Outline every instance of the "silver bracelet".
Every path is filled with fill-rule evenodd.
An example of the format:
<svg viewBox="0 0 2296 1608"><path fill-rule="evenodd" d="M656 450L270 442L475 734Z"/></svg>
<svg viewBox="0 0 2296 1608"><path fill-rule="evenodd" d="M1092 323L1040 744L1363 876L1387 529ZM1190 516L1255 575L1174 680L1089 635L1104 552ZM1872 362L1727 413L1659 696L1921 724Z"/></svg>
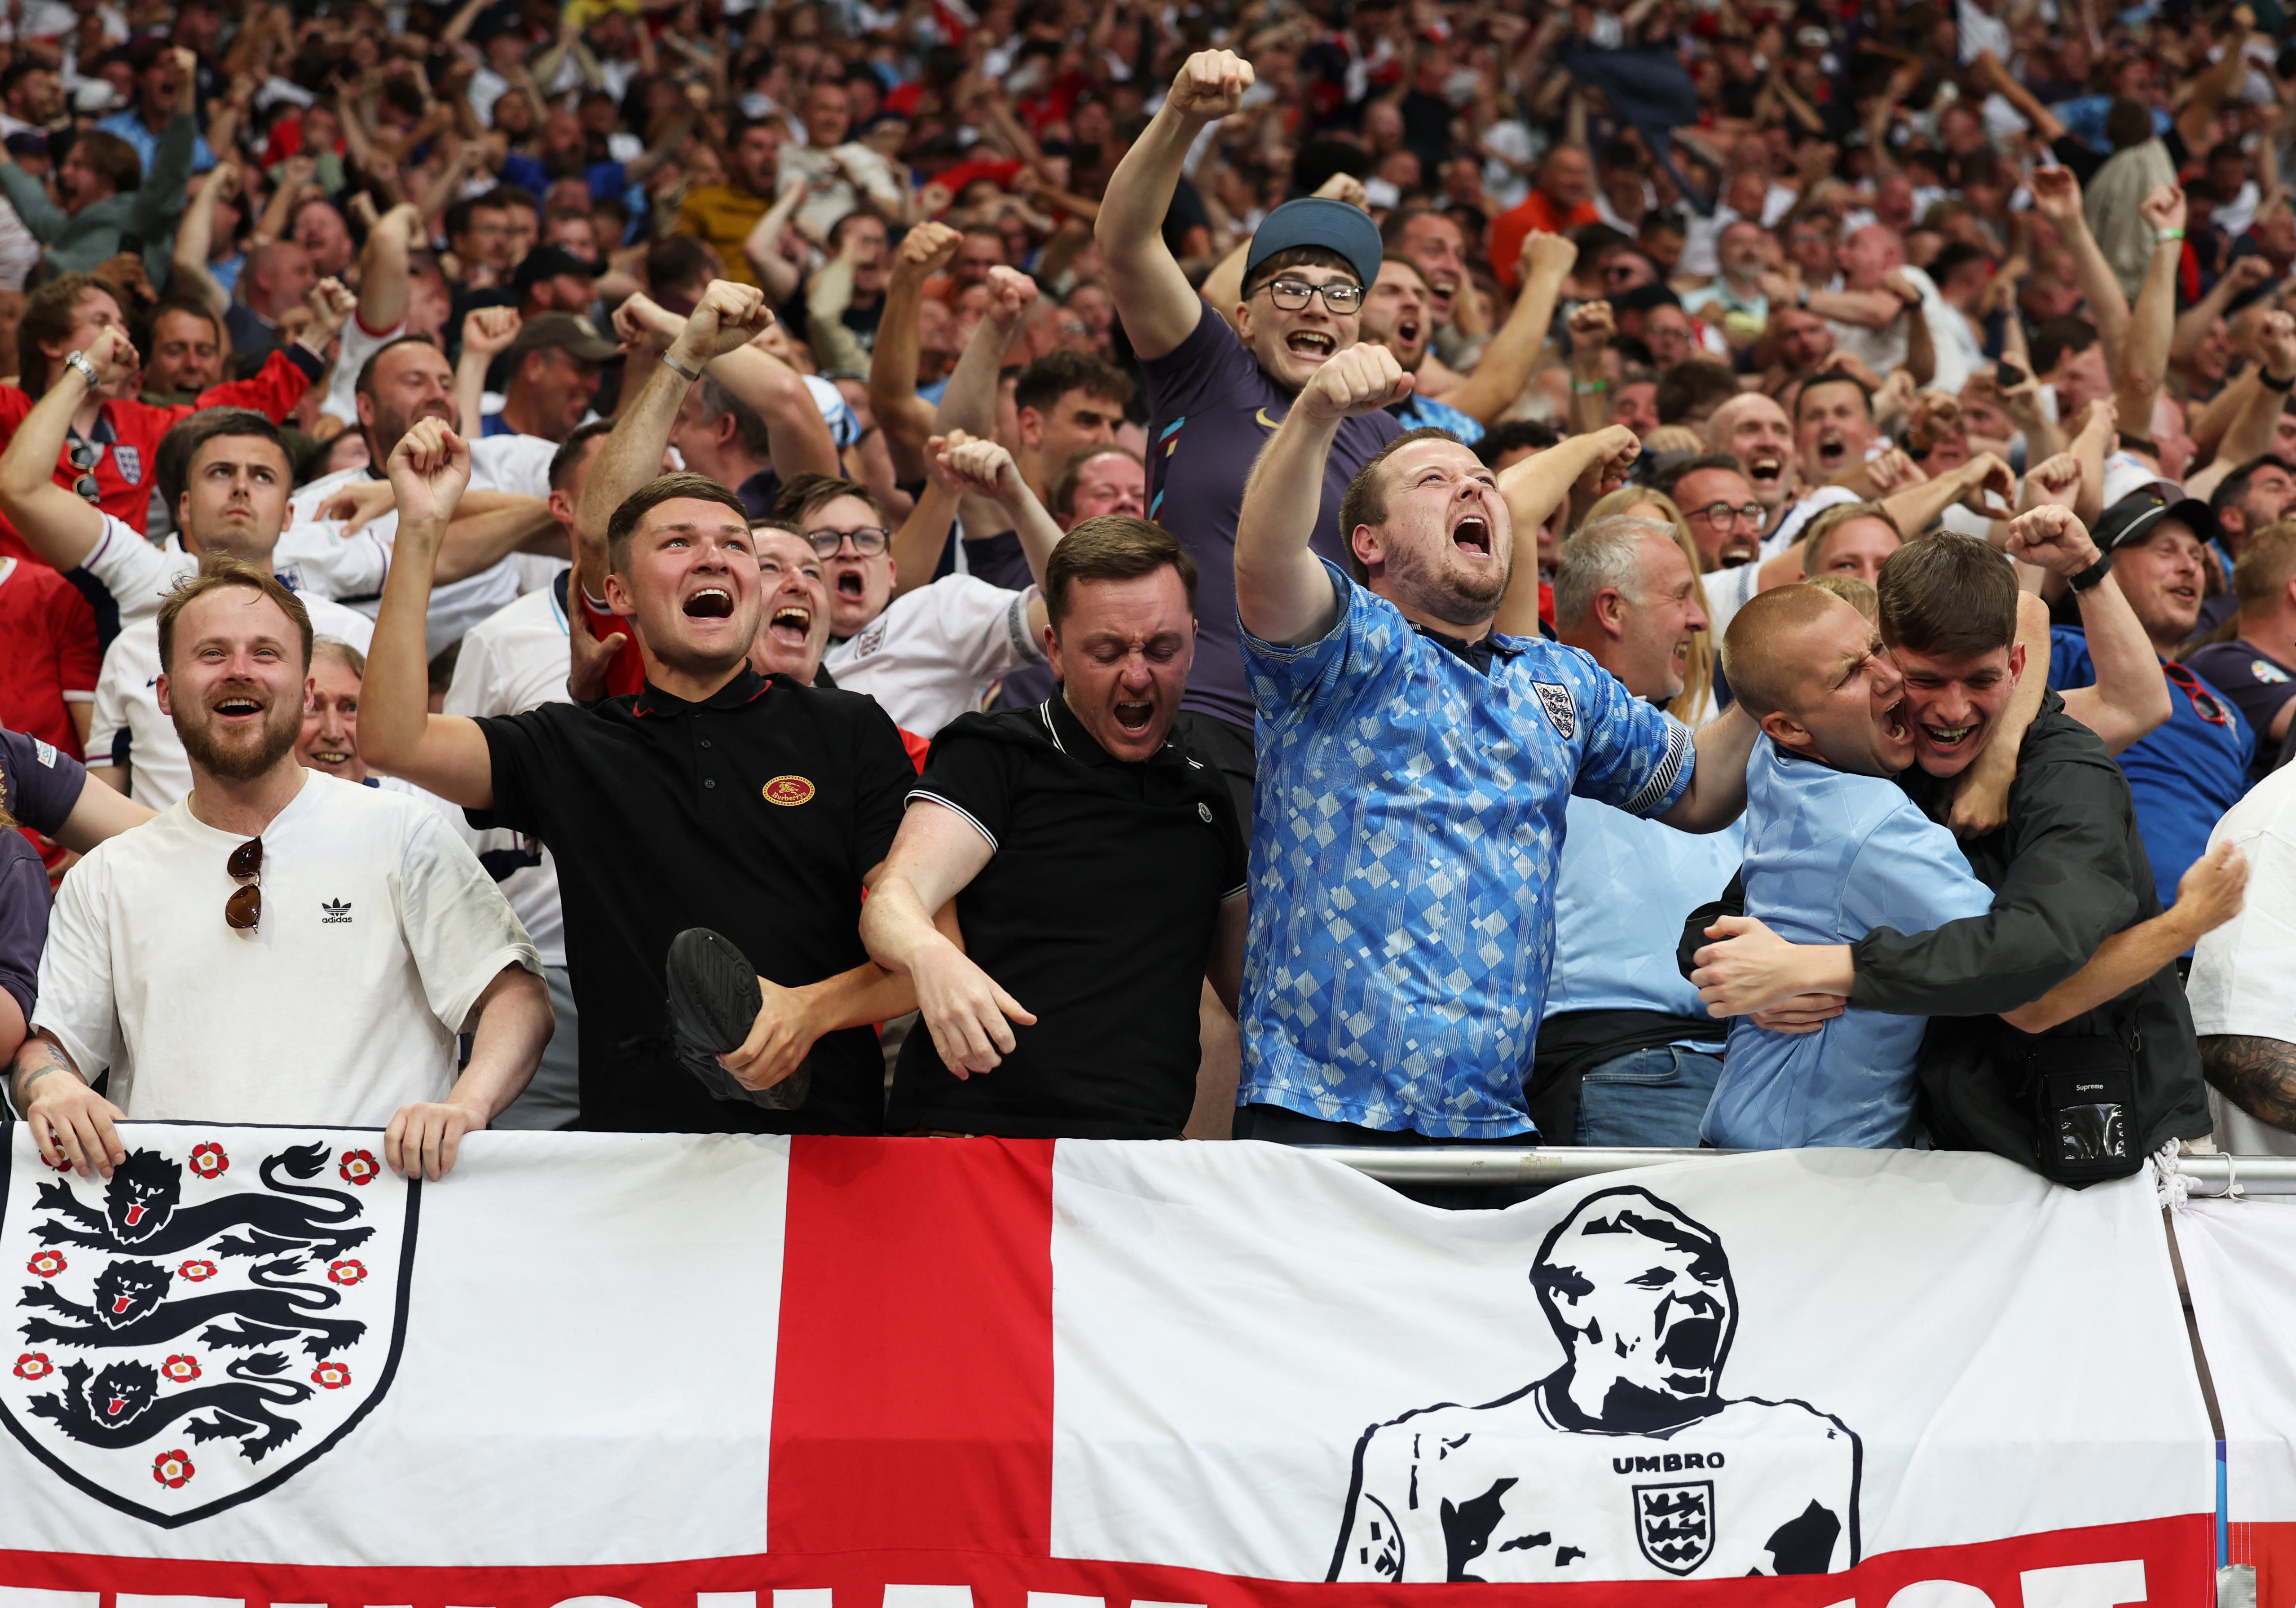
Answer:
<svg viewBox="0 0 2296 1608"><path fill-rule="evenodd" d="M703 369L689 369L665 351L660 360L663 365L692 382L697 382L703 378Z"/></svg>
<svg viewBox="0 0 2296 1608"><path fill-rule="evenodd" d="M67 354L63 360L66 365L80 373L92 390L99 387L100 381L94 368L80 350L75 350Z"/></svg>

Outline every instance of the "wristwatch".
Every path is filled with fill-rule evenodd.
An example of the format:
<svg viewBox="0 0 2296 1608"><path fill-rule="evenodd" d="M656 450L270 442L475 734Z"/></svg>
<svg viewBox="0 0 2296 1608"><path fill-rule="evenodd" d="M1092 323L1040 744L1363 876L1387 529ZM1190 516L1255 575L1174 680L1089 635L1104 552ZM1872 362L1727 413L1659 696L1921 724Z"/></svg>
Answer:
<svg viewBox="0 0 2296 1608"><path fill-rule="evenodd" d="M67 365L78 371L83 376L91 389L98 388L100 381L96 371L85 356L83 351L76 349L64 356L63 361Z"/></svg>
<svg viewBox="0 0 2296 1608"><path fill-rule="evenodd" d="M2084 593L2095 587L2112 573L2111 554L2101 552L2099 557L2091 565L2070 578L2067 584L2075 594Z"/></svg>

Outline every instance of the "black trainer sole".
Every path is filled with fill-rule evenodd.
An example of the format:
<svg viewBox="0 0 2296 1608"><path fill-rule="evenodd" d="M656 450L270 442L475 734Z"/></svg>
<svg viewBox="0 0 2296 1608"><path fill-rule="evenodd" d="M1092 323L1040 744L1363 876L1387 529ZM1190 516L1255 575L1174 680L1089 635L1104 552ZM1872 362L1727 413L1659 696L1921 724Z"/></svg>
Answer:
<svg viewBox="0 0 2296 1608"><path fill-rule="evenodd" d="M668 1015L674 1057L718 1099L783 1111L802 1108L810 1089L810 1060L789 1079L768 1089L751 1089L738 1082L715 1058L739 1047L746 1039L764 1003L755 969L734 944L712 930L695 928L682 931L673 941L667 958Z"/></svg>

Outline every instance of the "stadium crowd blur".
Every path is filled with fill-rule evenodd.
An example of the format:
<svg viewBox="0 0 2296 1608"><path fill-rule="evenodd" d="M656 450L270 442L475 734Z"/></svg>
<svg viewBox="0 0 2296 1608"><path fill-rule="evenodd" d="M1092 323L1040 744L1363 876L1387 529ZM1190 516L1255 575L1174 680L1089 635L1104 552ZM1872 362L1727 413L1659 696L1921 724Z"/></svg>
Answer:
<svg viewBox="0 0 2296 1608"><path fill-rule="evenodd" d="M120 1117L387 1125L390 1163L439 1177L479 1128L1247 1139L1310 1144L1908 1145L1992 1149L2069 1184L2130 1171L2163 1145L2296 1151L2296 21L2279 6L2004 0L1791 6L1758 0L1263 0L1172 6L1062 0L469 0L468 4L17 0L0 60L0 1036L12 1108L52 1159L109 1171Z"/></svg>

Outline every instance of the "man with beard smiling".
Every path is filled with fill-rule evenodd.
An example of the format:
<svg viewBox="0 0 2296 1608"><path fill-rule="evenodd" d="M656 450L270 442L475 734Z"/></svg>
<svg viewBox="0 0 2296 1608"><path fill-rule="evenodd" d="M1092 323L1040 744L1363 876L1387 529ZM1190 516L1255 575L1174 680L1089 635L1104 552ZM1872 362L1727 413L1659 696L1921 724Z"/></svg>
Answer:
<svg viewBox="0 0 2296 1608"><path fill-rule="evenodd" d="M2068 697L2048 692L2020 739L2004 825L1964 837L1963 853L1995 895L1988 913L1911 935L1880 926L1851 943L1797 945L1731 910L1736 894L1691 917L1683 943L1692 978L1714 1016L1770 1013L1764 1024L1811 1029L1843 1006L1931 1018L1918 1062L1931 1139L1943 1148L1988 1149L2056 1177L2079 1157L2042 1148L2029 1090L2038 1062L2068 1071L2105 1071L2127 1081L2123 1173L2163 1143L2205 1134L2210 1121L2189 1012L2173 960L2193 940L2186 920L2163 915L2127 783L2095 733L2068 710ZM2016 636L2019 595L2009 565L1985 542L1949 533L1906 544L1884 563L1878 583L1882 636L1902 680L1916 760L1898 782L1931 821L1943 821L1964 775L1999 736L2026 663ZM2129 610L2087 533L2067 507L2045 504L2013 522L2008 552L2072 579L2094 640L2118 640L2112 615ZM2179 906L2207 904L2213 881L2236 874L2225 857L2198 864L2179 888Z"/></svg>
<svg viewBox="0 0 2296 1608"><path fill-rule="evenodd" d="M1796 943L1850 943L1880 927L1917 931L1988 911L1990 894L1970 873L1948 830L1927 819L1891 779L1914 761L1913 736L1902 711L1903 683L1873 627L1850 605L1814 587L1791 586L1758 595L1732 621L1721 653L1729 685L1763 731L1749 766L1742 886L1746 913ZM1913 1138L1915 1060L1925 1024L1919 1019L1856 1008L1823 1023L1815 1034L1779 1032L1742 1017L1732 1024L1723 1069L1700 1132L1718 1148L1903 1147Z"/></svg>
<svg viewBox="0 0 2296 1608"><path fill-rule="evenodd" d="M305 769L296 753L309 685L311 625L299 599L261 568L222 557L172 591L160 612L160 698L191 759L193 791L157 818L92 850L66 880L44 956L33 1041L17 1057L13 1095L46 1160L108 1176L127 1156L114 1124L122 1119L386 1128L382 1153L390 1166L436 1180L453 1167L461 1136L486 1127L525 1086L552 1028L539 957L476 857L422 802ZM455 1035L472 1032L471 1060L457 1076ZM88 1086L108 1070L111 1100Z"/></svg>
<svg viewBox="0 0 2296 1608"><path fill-rule="evenodd" d="M1365 345L1321 365L1255 467L1237 531L1236 589L1267 773L1254 801L1253 907L1245 992L1245 1064L1236 1136L1293 1143L1508 1142L1535 1130L1523 1101L1553 953L1553 891L1567 798L1577 793L1691 831L1719 830L1742 807L1751 724L1732 710L1693 735L1573 649L1492 633L1513 566L1516 512L1476 454L1439 431L1406 434L1352 480L1341 518L1350 544L1348 572L1311 551L1318 487L1342 423L1407 396L1413 384L1386 349ZM1542 454L1505 472L1513 484L1541 480ZM1382 964L1362 964L1364 934L1379 934Z"/></svg>
<svg viewBox="0 0 2296 1608"><path fill-rule="evenodd" d="M1116 168L1095 226L1110 286L1145 379L1150 415L1150 517L1183 540L1200 569L1200 615L1214 622L1202 637L1184 701L1191 750L1226 774L1244 807L1255 775L1253 703L1242 651L1232 630L1235 530L1252 460L1316 372L1358 341L1361 304L1383 260L1379 232L1365 212L1342 201L1317 196L1284 202L1264 219L1248 248L1234 326L1198 294L1161 239L1161 226L1188 152L1204 126L1237 111L1255 78L1252 66L1228 51L1202 51L1185 60L1162 107ZM1300 490L1316 514L1309 531L1318 553L1335 561L1346 553L1336 514L1351 474L1402 431L1395 418L1376 410L1342 421L1320 485Z"/></svg>
<svg viewBox="0 0 2296 1608"><path fill-rule="evenodd" d="M748 513L734 492L698 474L661 475L609 505L605 596L643 658L644 687L588 709L567 702L487 719L429 715L421 626L437 544L469 472L469 450L435 419L414 424L390 466L400 513L399 554L383 597L360 716L368 762L466 808L474 827L506 827L548 841L557 862L569 964L580 1021L581 1127L594 1130L877 1133L882 1128L882 1060L869 1026L914 1008L914 990L868 961L857 933L864 881L889 849L914 772L892 723L870 699L759 676L748 662L761 627L760 565ZM718 1062L752 1092L810 1074L797 1110L720 1097L681 1062L664 1005L672 940L698 927L755 963L752 1033ZM757 290L718 281L707 291L671 353L699 366L750 342L770 317ZM678 397L665 381L616 428L588 472L578 521L660 447Z"/></svg>
<svg viewBox="0 0 2296 1608"><path fill-rule="evenodd" d="M1195 639L1192 561L1170 535L1137 518L1088 519L1062 538L1048 563L1044 639L1059 689L1037 708L962 716L942 732L862 917L862 935L877 962L914 981L925 1032L908 1036L895 1073L888 1125L895 1131L983 1133L1021 1137L1173 1138L1180 1136L1199 1100L1198 995L1208 980L1230 1013L1236 1008L1246 915L1244 843L1227 786L1173 734ZM964 931L962 947L935 925L932 914L953 901ZM1203 1094L1232 1105L1232 1089L1214 1072Z"/></svg>

